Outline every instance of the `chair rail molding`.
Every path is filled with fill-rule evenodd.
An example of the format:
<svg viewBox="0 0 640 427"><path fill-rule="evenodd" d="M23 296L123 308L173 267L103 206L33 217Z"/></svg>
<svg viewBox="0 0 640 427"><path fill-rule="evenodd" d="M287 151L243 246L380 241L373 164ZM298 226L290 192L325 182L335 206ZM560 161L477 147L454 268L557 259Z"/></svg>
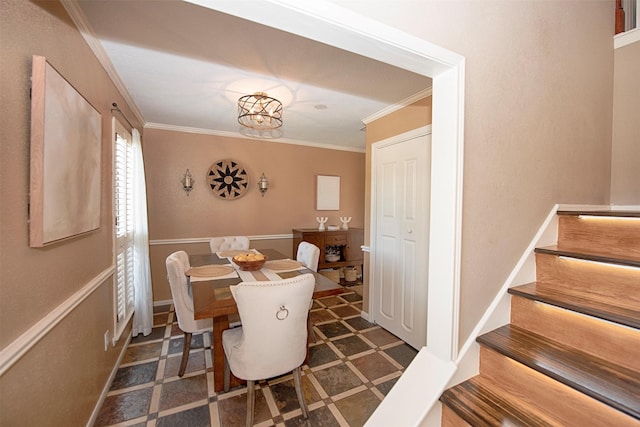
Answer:
<svg viewBox="0 0 640 427"><path fill-rule="evenodd" d="M92 279L80 289L61 304L50 312L12 342L0 352L0 376L4 375L13 365L42 339L70 313L92 294L95 290L103 284L115 274L115 265L114 263Z"/></svg>
<svg viewBox="0 0 640 427"><path fill-rule="evenodd" d="M185 244L208 243L211 237L194 237L192 238L185 238L163 239L159 239L149 240L149 246L168 245ZM248 236L250 241L269 240L274 240L293 239L293 234L289 233L289 234L260 235Z"/></svg>

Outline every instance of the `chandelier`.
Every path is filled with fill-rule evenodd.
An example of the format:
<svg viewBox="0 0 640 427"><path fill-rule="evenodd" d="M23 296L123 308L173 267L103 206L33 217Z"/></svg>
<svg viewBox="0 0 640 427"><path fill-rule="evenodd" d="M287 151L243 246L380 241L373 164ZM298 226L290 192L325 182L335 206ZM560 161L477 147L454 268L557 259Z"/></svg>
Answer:
<svg viewBox="0 0 640 427"><path fill-rule="evenodd" d="M263 92L256 92L256 93L239 98L238 103L238 122L242 125L249 128L259 130L268 130L278 128L282 126L282 103L278 100L269 96Z"/></svg>

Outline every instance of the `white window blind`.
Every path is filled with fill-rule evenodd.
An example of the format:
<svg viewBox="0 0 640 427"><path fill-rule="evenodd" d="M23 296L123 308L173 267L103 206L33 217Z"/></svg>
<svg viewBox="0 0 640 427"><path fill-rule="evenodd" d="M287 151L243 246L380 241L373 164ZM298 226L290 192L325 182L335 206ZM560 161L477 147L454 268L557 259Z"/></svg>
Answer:
<svg viewBox="0 0 640 427"><path fill-rule="evenodd" d="M115 247L116 264L115 321L116 337L119 337L134 311L134 250L133 246L134 222L133 213L134 191L134 160L131 135L116 121L115 126L114 174L115 186Z"/></svg>

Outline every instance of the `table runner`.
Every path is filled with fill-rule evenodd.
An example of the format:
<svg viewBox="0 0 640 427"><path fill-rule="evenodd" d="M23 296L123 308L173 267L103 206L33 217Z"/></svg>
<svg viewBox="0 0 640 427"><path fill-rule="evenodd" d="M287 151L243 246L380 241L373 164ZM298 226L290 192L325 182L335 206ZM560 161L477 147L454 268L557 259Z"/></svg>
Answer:
<svg viewBox="0 0 640 427"><path fill-rule="evenodd" d="M239 270L238 272L242 281L248 282L261 281L268 281L281 280L281 277L276 274L276 273L269 270L263 268L263 269L255 271L245 271Z"/></svg>
<svg viewBox="0 0 640 427"><path fill-rule="evenodd" d="M241 280L246 282L263 281L275 281L284 279L294 277L301 274L301 270L305 270L307 268L301 265L298 268L286 270L287 271L282 270L274 271L270 269L264 267L260 270L254 271L246 271L238 270L239 275Z"/></svg>

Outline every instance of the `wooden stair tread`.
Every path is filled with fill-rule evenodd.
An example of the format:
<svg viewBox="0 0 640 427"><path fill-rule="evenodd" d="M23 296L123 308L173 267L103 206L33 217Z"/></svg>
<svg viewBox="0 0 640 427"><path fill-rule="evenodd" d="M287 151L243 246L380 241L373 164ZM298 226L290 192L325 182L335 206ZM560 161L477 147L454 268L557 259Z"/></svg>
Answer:
<svg viewBox="0 0 640 427"><path fill-rule="evenodd" d="M606 249L597 251L593 250L578 249L567 246L550 245L552 246L548 246L535 248L535 253L543 253L574 258L605 263L623 265L640 268L640 260L632 256L628 257L614 254L607 253Z"/></svg>
<svg viewBox="0 0 640 427"><path fill-rule="evenodd" d="M579 216L582 215L590 216L611 217L636 218L640 218L640 211L611 210L580 210L574 211L558 210L557 215Z"/></svg>
<svg viewBox="0 0 640 427"><path fill-rule="evenodd" d="M513 325L506 325L478 337L477 342L554 379L635 418L640 420L640 374L602 359L564 345Z"/></svg>
<svg viewBox="0 0 640 427"><path fill-rule="evenodd" d="M631 308L616 306L600 300L598 295L587 292L580 293L576 292L570 293L564 292L558 289L552 289L541 287L536 282L513 287L507 291L511 294L538 301L602 319L638 329L640 329L640 310Z"/></svg>
<svg viewBox="0 0 640 427"><path fill-rule="evenodd" d="M453 410L456 414L470 425L479 427L520 426L545 426L552 425L534 412L526 410L527 407L504 397L489 387L485 386L481 378L476 376L444 391L440 398L441 402Z"/></svg>

